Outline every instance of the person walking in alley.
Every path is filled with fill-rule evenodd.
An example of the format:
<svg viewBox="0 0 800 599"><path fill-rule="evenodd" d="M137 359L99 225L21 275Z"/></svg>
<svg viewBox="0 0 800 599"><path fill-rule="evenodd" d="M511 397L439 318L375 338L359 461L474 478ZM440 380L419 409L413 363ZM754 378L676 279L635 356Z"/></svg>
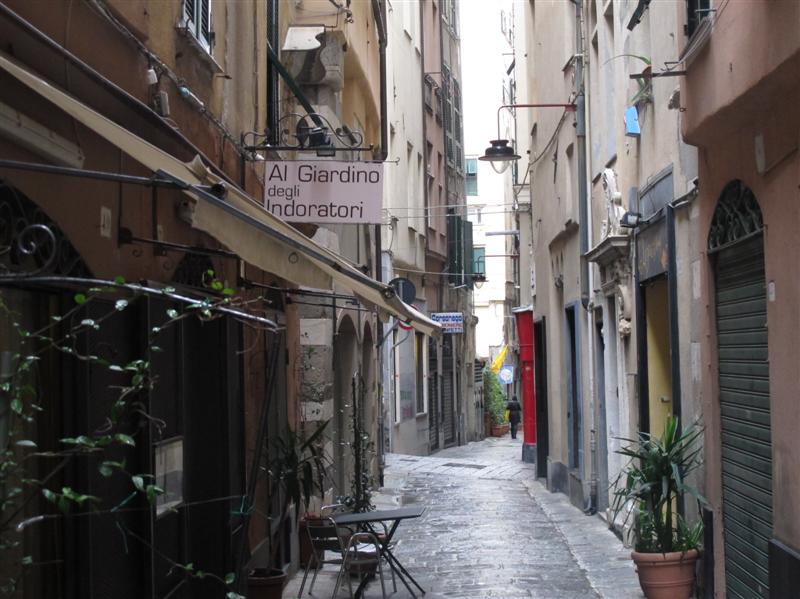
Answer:
<svg viewBox="0 0 800 599"><path fill-rule="evenodd" d="M515 394L507 405L508 415L510 426L511 438L516 439L518 425L521 419L521 407Z"/></svg>

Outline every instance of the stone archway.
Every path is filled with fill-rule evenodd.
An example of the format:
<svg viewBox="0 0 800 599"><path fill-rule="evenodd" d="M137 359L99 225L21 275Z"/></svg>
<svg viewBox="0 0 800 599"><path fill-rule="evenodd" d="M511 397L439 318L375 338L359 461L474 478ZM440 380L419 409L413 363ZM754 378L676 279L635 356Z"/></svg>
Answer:
<svg viewBox="0 0 800 599"><path fill-rule="evenodd" d="M708 250L713 262L715 292L721 471L721 488L726 587L729 595L748 599L766 596L769 591L769 542L772 536L772 461L765 263L762 213L753 192L741 181L735 180L725 187L718 201L709 231Z"/></svg>

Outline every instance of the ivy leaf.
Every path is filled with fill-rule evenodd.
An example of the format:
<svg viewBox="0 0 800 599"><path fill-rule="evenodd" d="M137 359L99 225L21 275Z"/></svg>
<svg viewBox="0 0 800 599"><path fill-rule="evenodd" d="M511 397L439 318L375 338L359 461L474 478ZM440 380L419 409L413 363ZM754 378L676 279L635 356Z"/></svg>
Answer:
<svg viewBox="0 0 800 599"><path fill-rule="evenodd" d="M17 398L16 398L11 401L10 406L12 411L17 414L22 414L23 408L23 404L21 400Z"/></svg>
<svg viewBox="0 0 800 599"><path fill-rule="evenodd" d="M107 462L103 462L98 469L102 476L107 478L113 475L113 469Z"/></svg>
<svg viewBox="0 0 800 599"><path fill-rule="evenodd" d="M246 597L242 595L232 591L231 591L227 593L226 594L226 599L246 599Z"/></svg>
<svg viewBox="0 0 800 599"><path fill-rule="evenodd" d="M80 324L83 326L92 327L93 329L96 325L96 322L92 319L83 319Z"/></svg>
<svg viewBox="0 0 800 599"><path fill-rule="evenodd" d="M235 290L230 288L225 288L222 290L222 294L226 296L232 296L235 294Z"/></svg>
<svg viewBox="0 0 800 599"><path fill-rule="evenodd" d="M121 311L125 309L129 304L128 300L123 299L120 299L115 303L115 307L117 311Z"/></svg>
<svg viewBox="0 0 800 599"><path fill-rule="evenodd" d="M16 442L16 445L20 447L29 447L33 448L37 447L37 445L34 441L25 439L27 440L20 440Z"/></svg>
<svg viewBox="0 0 800 599"><path fill-rule="evenodd" d="M79 293L74 295L74 300L78 305L82 305L86 303L87 301L87 297L84 293Z"/></svg>
<svg viewBox="0 0 800 599"><path fill-rule="evenodd" d="M80 505L81 505L87 501L98 502L99 498L95 496L89 495L81 494L75 491L69 487L63 487L62 491L64 498L72 501Z"/></svg>
<svg viewBox="0 0 800 599"><path fill-rule="evenodd" d="M136 489L140 491L144 491L145 490L144 485L144 478L138 475L135 475L131 477L132 482Z"/></svg>
<svg viewBox="0 0 800 599"><path fill-rule="evenodd" d="M166 313L168 317L172 319L177 318L179 314L178 314L177 310L173 309L168 309Z"/></svg>
<svg viewBox="0 0 800 599"><path fill-rule="evenodd" d="M211 284L211 288L216 291L221 291L224 287L223 283L217 280L214 280Z"/></svg>
<svg viewBox="0 0 800 599"><path fill-rule="evenodd" d="M120 366L115 364L112 364L108 366L109 370L118 372L122 372L124 371L123 367Z"/></svg>
<svg viewBox="0 0 800 599"><path fill-rule="evenodd" d="M114 278L114 282L118 284L125 284L126 281L124 277L118 275Z"/></svg>
<svg viewBox="0 0 800 599"><path fill-rule="evenodd" d="M230 585L234 583L236 578L236 577L235 573L231 572L231 573L226 574L224 578L224 582L226 585ZM227 595L230 596L230 594Z"/></svg>
<svg viewBox="0 0 800 599"><path fill-rule="evenodd" d="M56 503L60 511L64 513L68 512L70 507L70 503L68 499L64 496L59 496Z"/></svg>
<svg viewBox="0 0 800 599"><path fill-rule="evenodd" d="M58 494L55 493L49 489L45 488L43 490L42 488L42 493L46 500L47 500L55 504L58 498Z"/></svg>
<svg viewBox="0 0 800 599"><path fill-rule="evenodd" d="M149 503L153 504L158 496L164 494L165 492L163 489L155 485L149 484L146 488L145 492Z"/></svg>
<svg viewBox="0 0 800 599"><path fill-rule="evenodd" d="M134 446L136 445L135 441L130 435L119 433L114 436L115 440L125 445Z"/></svg>
<svg viewBox="0 0 800 599"><path fill-rule="evenodd" d="M32 556L24 556L21 560L21 564L24 565L31 565L33 564L33 560Z"/></svg>

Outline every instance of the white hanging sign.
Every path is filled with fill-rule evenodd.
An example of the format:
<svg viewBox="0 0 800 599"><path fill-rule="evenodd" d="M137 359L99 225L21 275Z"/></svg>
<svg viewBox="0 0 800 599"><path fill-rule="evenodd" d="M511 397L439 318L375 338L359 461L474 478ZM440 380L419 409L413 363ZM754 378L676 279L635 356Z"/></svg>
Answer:
<svg viewBox="0 0 800 599"><path fill-rule="evenodd" d="M270 212L288 222L353 224L358 223L377 224L381 222L381 215L383 188L383 162L307 161L266 161L265 169L264 206Z"/></svg>

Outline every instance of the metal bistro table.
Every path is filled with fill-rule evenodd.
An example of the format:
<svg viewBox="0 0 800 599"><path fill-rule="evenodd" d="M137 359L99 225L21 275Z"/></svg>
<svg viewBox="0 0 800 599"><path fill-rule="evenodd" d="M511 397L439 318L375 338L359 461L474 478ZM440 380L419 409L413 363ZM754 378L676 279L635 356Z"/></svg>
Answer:
<svg viewBox="0 0 800 599"><path fill-rule="evenodd" d="M401 521L405 519L417 518L423 515L425 508L421 507L409 507L396 509L356 513L335 514L332 517L337 526L350 526L354 525L365 528L371 532L376 533L372 524L378 522L393 522L381 544L381 551L392 569L404 584L413 597L417 597L408 582L409 580L424 595L425 591L403 566L390 550L390 543ZM359 585L354 597L360 597L366 583L366 578Z"/></svg>

